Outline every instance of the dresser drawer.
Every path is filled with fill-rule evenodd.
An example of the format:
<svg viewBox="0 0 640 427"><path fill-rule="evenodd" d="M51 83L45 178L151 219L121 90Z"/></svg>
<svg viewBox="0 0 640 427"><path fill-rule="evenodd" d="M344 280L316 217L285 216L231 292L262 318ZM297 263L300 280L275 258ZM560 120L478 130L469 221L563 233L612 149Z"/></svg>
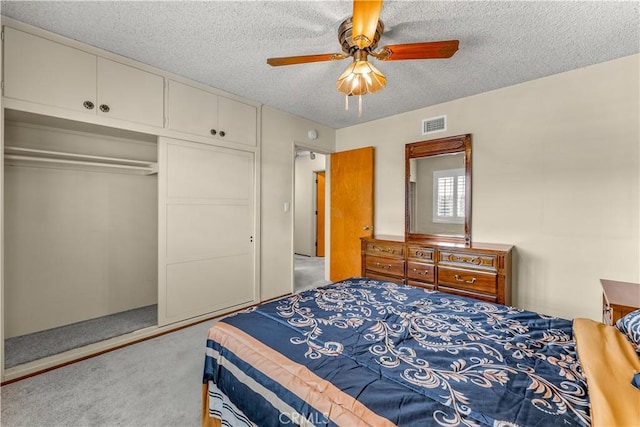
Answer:
<svg viewBox="0 0 640 427"><path fill-rule="evenodd" d="M404 260L392 258L375 257L371 256L366 256L366 265L365 267L367 271L372 271L386 275L396 276L402 278L404 277L404 267L405 263Z"/></svg>
<svg viewBox="0 0 640 427"><path fill-rule="evenodd" d="M497 303L497 296L466 291L458 289L451 288L444 286L438 286L437 290L441 292L448 293L456 295L468 297L488 302Z"/></svg>
<svg viewBox="0 0 640 427"><path fill-rule="evenodd" d="M366 271L366 272L365 276L372 279L377 280L390 282L402 284L405 284L405 280L402 278L383 275L372 271Z"/></svg>
<svg viewBox="0 0 640 427"><path fill-rule="evenodd" d="M431 284L423 282L411 280L407 280L407 284L410 285L427 289L428 290L436 290L435 284Z"/></svg>
<svg viewBox="0 0 640 427"><path fill-rule="evenodd" d="M417 263L419 262L407 261L407 278L419 280L424 282L433 283L435 280L435 267L433 264Z"/></svg>
<svg viewBox="0 0 640 427"><path fill-rule="evenodd" d="M380 241L371 242L370 240L365 243L365 251L367 255L396 257L399 258L404 259L404 244L400 243Z"/></svg>
<svg viewBox="0 0 640 427"><path fill-rule="evenodd" d="M479 269L491 271L498 271L497 255L461 252L441 250L438 253L438 265L445 265L458 266L458 267Z"/></svg>
<svg viewBox="0 0 640 427"><path fill-rule="evenodd" d="M435 263L435 250L432 248L428 248L417 246L413 246L409 245L407 248L407 258L410 259L422 262L426 262Z"/></svg>
<svg viewBox="0 0 640 427"><path fill-rule="evenodd" d="M493 274L476 271L468 270L438 267L438 286L443 286L470 291L496 295L497 293L497 276Z"/></svg>

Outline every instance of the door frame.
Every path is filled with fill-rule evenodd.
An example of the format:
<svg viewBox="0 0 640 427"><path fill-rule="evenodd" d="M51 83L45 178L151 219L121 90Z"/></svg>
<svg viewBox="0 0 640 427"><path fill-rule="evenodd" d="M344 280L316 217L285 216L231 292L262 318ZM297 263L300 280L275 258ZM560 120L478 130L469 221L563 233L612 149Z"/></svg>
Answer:
<svg viewBox="0 0 640 427"><path fill-rule="evenodd" d="M291 153L293 164L291 172L292 179L290 213L291 213L291 260L293 268L292 271L292 282L295 287L295 236L296 232L295 228L295 209L296 171L296 152L299 150L311 151L325 156L325 165L324 169L325 173L325 236L330 232L330 190L329 186L330 182L330 174L329 172L331 152L321 148L313 147L294 141L292 145L292 149ZM325 237L325 243L324 270L325 280L328 280L330 261L330 244ZM315 205L315 184L314 186L313 201ZM313 220L315 231L316 223L315 216Z"/></svg>
<svg viewBox="0 0 640 427"><path fill-rule="evenodd" d="M326 239L326 230L324 226L326 222L326 193L327 195L326 187L326 159L325 161L325 170L313 172L315 177L314 194L314 199L313 197L315 211L314 220L315 248L315 257L325 257ZM320 176L322 176L322 186L324 190L324 195L320 197L318 192L320 185ZM319 218L322 217L322 223L323 227L319 227ZM322 200L322 210L319 206L317 201ZM321 243L319 238L320 230L322 230ZM321 248L322 255L318 255L319 248Z"/></svg>

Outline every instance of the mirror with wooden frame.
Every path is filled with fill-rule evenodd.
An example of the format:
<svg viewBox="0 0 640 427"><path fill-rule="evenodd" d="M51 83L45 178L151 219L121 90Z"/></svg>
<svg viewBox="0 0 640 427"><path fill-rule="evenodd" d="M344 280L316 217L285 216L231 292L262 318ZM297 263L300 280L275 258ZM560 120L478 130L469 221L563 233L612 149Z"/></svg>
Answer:
<svg viewBox="0 0 640 427"><path fill-rule="evenodd" d="M407 240L434 240L446 242L469 244L471 239L471 134L462 135L406 144L405 149L405 233Z"/></svg>

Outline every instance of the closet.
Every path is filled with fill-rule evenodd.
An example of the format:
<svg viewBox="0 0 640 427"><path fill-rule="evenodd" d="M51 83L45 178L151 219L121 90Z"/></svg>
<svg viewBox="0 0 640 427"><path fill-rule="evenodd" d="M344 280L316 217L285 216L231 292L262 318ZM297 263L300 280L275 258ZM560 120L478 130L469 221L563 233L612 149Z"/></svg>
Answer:
<svg viewBox="0 0 640 427"><path fill-rule="evenodd" d="M27 335L113 314L146 307L155 314L157 302L157 226L157 142L153 136L92 126L79 127L77 123L9 110L5 112L4 161L4 302L4 336L7 341L5 362L7 367L30 361L40 353L16 355L13 351L24 353L26 349L13 343L25 342ZM134 331L122 326L112 332L99 330L96 338L84 337L82 343L90 343L99 337L103 339ZM157 325L157 321L154 316L134 326L140 328ZM63 330L55 329L62 340L74 341ZM41 334L32 336L33 342L45 339ZM70 348L55 345L61 352ZM95 334L94 329L87 329L86 334Z"/></svg>
<svg viewBox="0 0 640 427"><path fill-rule="evenodd" d="M3 17L2 166L2 210L3 306L2 313L4 381L253 304L260 301L258 210L259 209L260 105L217 90ZM23 342L31 358L14 358L13 343ZM63 333L77 326L87 340L79 342ZM108 335L95 335L95 331L103 332L114 318L116 325ZM55 347L68 341L73 349ZM106 341L90 344L93 338ZM52 351L43 355L41 347Z"/></svg>

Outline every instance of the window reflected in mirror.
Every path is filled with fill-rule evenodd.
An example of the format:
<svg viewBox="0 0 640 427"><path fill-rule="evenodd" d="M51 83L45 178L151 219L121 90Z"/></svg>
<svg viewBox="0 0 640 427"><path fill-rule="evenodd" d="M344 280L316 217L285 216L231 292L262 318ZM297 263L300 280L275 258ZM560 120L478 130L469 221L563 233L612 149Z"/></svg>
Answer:
<svg viewBox="0 0 640 427"><path fill-rule="evenodd" d="M470 134L460 136L408 144L406 148L407 173L406 182L406 233L409 238L426 239L441 239L454 242L468 242L470 238L470 179L471 175L470 154Z"/></svg>
<svg viewBox="0 0 640 427"><path fill-rule="evenodd" d="M421 158L411 159L412 178L410 182L411 206L411 233L429 234L464 235L465 201L465 182L464 153L455 153Z"/></svg>

